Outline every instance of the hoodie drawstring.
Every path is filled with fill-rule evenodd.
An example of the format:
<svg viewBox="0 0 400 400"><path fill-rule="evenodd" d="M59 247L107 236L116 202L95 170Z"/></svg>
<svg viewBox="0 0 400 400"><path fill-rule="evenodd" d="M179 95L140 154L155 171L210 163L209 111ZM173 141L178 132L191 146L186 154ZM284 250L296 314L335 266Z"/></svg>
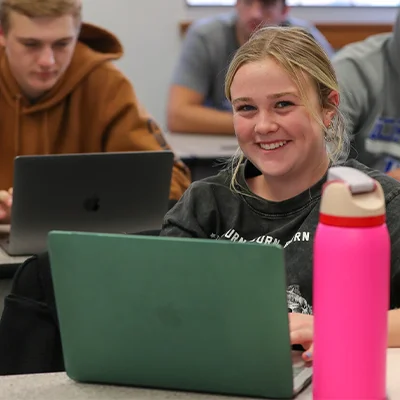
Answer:
<svg viewBox="0 0 400 400"><path fill-rule="evenodd" d="M18 156L20 151L20 124L21 104L21 100L22 96L20 95L16 95L15 98L15 110L16 108L15 117L15 122L14 143L14 152L16 156Z"/></svg>
<svg viewBox="0 0 400 400"><path fill-rule="evenodd" d="M20 155L21 151L21 126L20 122L21 112L21 103L22 95L15 95L15 107L16 111L15 116L15 122L14 145L14 150L15 156ZM40 133L42 138L42 148L35 150L42 154L50 154L50 142L48 132L48 112L44 110L44 113L42 121L42 125L40 129Z"/></svg>
<svg viewBox="0 0 400 400"><path fill-rule="evenodd" d="M50 154L50 143L48 132L48 114L47 109L44 113L42 125L41 130L42 134L43 148L43 154L48 155L46 154Z"/></svg>

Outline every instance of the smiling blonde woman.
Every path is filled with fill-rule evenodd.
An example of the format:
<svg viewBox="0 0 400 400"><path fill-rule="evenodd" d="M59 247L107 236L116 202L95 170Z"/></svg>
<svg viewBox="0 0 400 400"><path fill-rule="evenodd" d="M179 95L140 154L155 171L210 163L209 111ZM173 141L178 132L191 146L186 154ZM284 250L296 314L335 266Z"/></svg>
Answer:
<svg viewBox="0 0 400 400"><path fill-rule="evenodd" d="M234 56L226 76L226 95L232 105L234 126L240 149L230 165L217 176L193 183L178 203L166 216L161 235L206 238L236 241L254 241L261 244L281 244L285 249L289 303L291 307L290 320L292 344L302 344L306 350L311 351L313 329L312 304L312 272L313 240L318 220L322 187L326 179L328 168L340 162L347 166L363 171L380 182L385 193L387 210L387 221L392 243L392 268L389 339L389 346L400 346L400 310L393 310L400 307L400 220L398 215L400 208L400 183L353 160L345 161L348 148L348 141L343 118L339 112L340 97L335 72L326 54L312 37L303 29L290 27L268 27L257 32ZM304 358L313 356L306 351Z"/></svg>

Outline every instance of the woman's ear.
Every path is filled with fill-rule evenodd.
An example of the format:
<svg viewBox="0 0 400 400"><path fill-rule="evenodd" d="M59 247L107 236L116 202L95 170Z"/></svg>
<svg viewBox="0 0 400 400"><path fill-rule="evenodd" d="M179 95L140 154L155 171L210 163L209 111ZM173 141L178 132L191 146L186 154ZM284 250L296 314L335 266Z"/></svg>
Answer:
<svg viewBox="0 0 400 400"><path fill-rule="evenodd" d="M324 113L324 125L328 128L330 124L335 115L336 115L337 111L336 111L339 106L340 100L339 94L336 90L332 90L328 96L327 103L332 106L325 108Z"/></svg>

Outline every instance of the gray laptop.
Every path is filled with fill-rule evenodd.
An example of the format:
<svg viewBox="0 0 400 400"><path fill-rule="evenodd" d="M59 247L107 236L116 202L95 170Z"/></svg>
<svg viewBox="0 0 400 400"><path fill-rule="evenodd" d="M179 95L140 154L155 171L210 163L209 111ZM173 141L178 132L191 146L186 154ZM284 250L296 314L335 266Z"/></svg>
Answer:
<svg viewBox="0 0 400 400"><path fill-rule="evenodd" d="M47 249L47 234L51 229L99 232L111 232L129 233L160 229L164 215L167 211L174 154L170 151L155 151L157 152L99 153L30 156L20 156L15 159L13 201L10 235L2 239L1 245L9 255L27 255L39 253Z"/></svg>
<svg viewBox="0 0 400 400"><path fill-rule="evenodd" d="M69 377L77 381L129 385L144 387L284 399L292 398L311 382L312 367L302 361L300 352L292 351L290 344L283 249L276 246L211 240L63 232L51 232L49 236L49 253L66 371Z"/></svg>

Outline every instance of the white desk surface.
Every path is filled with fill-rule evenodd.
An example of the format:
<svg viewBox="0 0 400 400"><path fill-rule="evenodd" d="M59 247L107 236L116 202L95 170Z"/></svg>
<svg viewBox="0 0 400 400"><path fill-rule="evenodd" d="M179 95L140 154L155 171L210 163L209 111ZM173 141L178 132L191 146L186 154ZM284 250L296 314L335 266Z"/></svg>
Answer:
<svg viewBox="0 0 400 400"><path fill-rule="evenodd" d="M176 155L181 158L198 158L202 159L207 158L220 158L232 156L238 148L237 140L235 135L218 135L177 133L166 133L165 136L167 141Z"/></svg>
<svg viewBox="0 0 400 400"><path fill-rule="evenodd" d="M17 257L9 256L0 246L0 269L2 265L8 265L6 266L14 265L18 265L23 263L28 257ZM0 225L0 237L9 233L10 227L9 225L1 224Z"/></svg>
<svg viewBox="0 0 400 400"><path fill-rule="evenodd" d="M223 400L234 399L245 400L245 398L240 398L224 396L214 396L206 394L200 394L158 390L142 389L118 386L76 383L68 378L65 373L56 373L52 374L42 374L24 375L4 376L0 377L0 399L9 400L92 400L127 400ZM387 381L388 395L390 400L395 400L400 399L400 349L390 349L388 353L387 366L388 364ZM310 385L306 390L299 395L296 400L312 400L312 389Z"/></svg>

